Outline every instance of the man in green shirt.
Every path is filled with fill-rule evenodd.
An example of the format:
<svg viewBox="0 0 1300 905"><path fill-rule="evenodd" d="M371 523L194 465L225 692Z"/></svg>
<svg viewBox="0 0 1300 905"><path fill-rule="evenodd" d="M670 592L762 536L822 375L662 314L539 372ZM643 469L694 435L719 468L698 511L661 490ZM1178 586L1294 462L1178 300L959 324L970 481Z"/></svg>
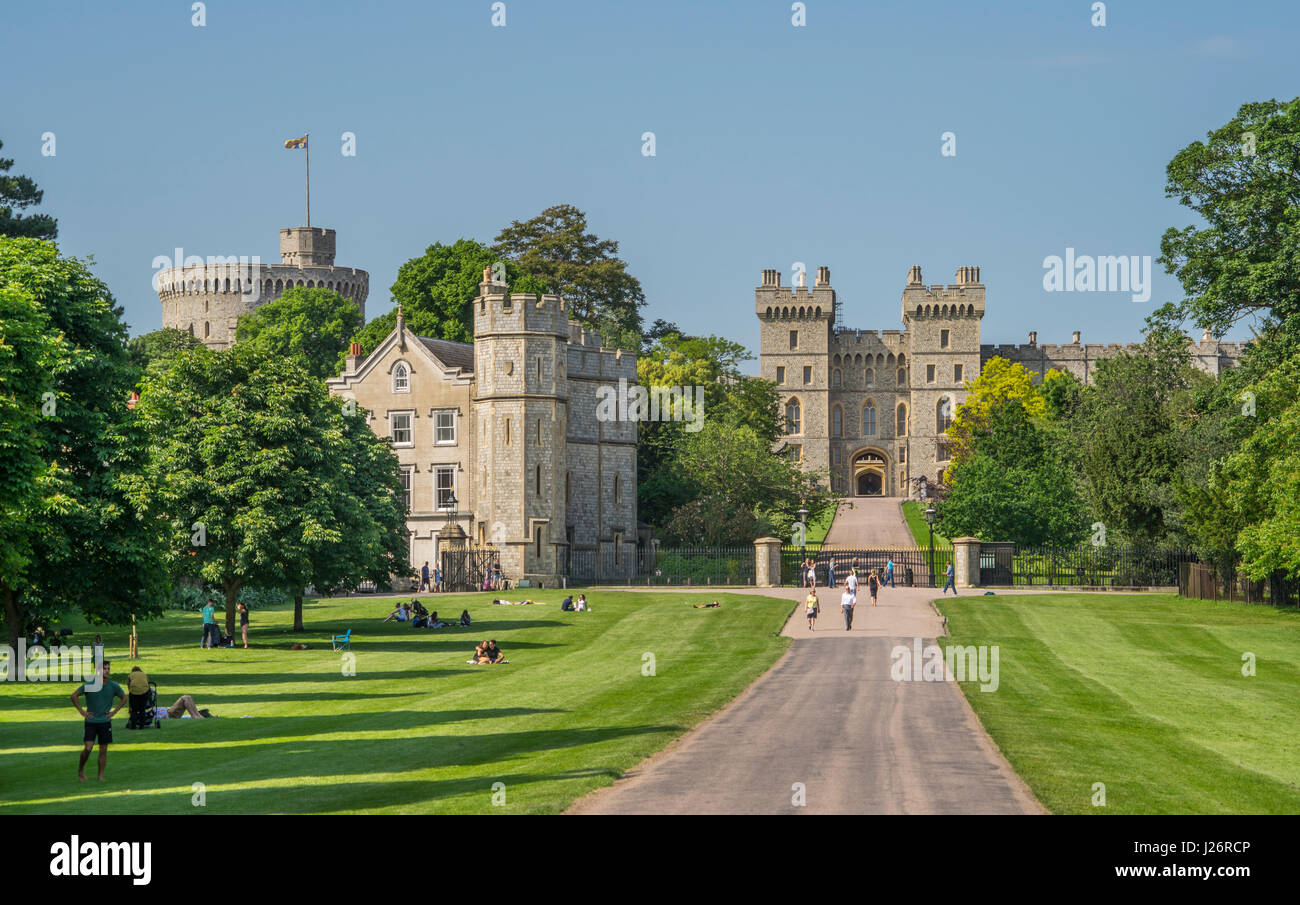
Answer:
<svg viewBox="0 0 1300 905"><path fill-rule="evenodd" d="M84 767L96 742L99 744L98 779L103 780L107 757L107 746L112 743L111 719L127 701L124 690L116 683L109 680L111 662L105 659L102 663L102 679L99 683L83 684L71 695L72 704L85 719L84 736L84 747L79 759L78 774L80 780L85 781ZM84 694L85 706L80 702Z"/></svg>
<svg viewBox="0 0 1300 905"><path fill-rule="evenodd" d="M209 600L202 609L203 629L203 636L200 647L215 648L218 644L220 637L216 632L215 613L215 607Z"/></svg>

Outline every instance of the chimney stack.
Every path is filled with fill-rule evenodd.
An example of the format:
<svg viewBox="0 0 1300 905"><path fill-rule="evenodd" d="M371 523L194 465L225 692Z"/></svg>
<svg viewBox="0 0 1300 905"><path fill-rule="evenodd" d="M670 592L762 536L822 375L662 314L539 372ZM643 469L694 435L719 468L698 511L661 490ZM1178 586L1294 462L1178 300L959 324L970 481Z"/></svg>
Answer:
<svg viewBox="0 0 1300 905"><path fill-rule="evenodd" d="M1029 344L1036 347L1037 335L1036 331L1029 331Z"/></svg>
<svg viewBox="0 0 1300 905"><path fill-rule="evenodd" d="M1081 335L1080 331L1075 330L1072 334L1072 343L1079 346L1081 339Z"/></svg>
<svg viewBox="0 0 1300 905"><path fill-rule="evenodd" d="M761 284L762 287L775 287L779 288L780 284L780 271L773 269L762 269Z"/></svg>
<svg viewBox="0 0 1300 905"><path fill-rule="evenodd" d="M922 271L920 265L914 265L909 269L908 280L908 287L919 287L923 286L922 277Z"/></svg>
<svg viewBox="0 0 1300 905"><path fill-rule="evenodd" d="M830 283L829 267L825 266L819 266L817 270L815 286L820 287L828 287Z"/></svg>

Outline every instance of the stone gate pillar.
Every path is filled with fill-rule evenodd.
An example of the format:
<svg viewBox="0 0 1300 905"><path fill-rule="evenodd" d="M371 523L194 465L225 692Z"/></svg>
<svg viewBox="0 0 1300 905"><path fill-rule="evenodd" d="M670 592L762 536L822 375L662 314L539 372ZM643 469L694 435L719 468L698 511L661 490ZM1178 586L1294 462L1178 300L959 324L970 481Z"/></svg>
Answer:
<svg viewBox="0 0 1300 905"><path fill-rule="evenodd" d="M777 587L781 585L781 548L783 544L782 539L771 537L758 538L754 543L755 549L755 584L759 587Z"/></svg>
<svg viewBox="0 0 1300 905"><path fill-rule="evenodd" d="M954 579L956 588L980 588L980 561L981 543L977 538L969 537L963 537L952 540L954 555Z"/></svg>

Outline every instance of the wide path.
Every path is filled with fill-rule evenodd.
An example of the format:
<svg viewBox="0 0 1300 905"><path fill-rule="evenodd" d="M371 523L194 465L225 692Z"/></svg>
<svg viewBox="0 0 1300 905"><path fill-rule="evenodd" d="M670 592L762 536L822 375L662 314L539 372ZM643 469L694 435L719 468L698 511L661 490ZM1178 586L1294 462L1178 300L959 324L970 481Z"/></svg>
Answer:
<svg viewBox="0 0 1300 905"><path fill-rule="evenodd" d="M1042 809L988 739L955 682L898 682L890 678L891 650L898 644L910 646L913 638L933 639L943 633L942 623L930 604L934 589L883 589L878 607L872 608L864 590L852 633L844 631L836 592L822 588L822 615L815 631L810 632L799 606L782 632L796 639L785 656L729 706L612 785L575 803L573 813L771 814L794 813L919 814L1040 814ZM755 589L760 592L801 600L799 589Z"/></svg>
<svg viewBox="0 0 1300 905"><path fill-rule="evenodd" d="M910 531L902 514L900 498L882 497L856 497L841 500L830 530L823 544L843 548L887 548L916 547L916 542Z"/></svg>

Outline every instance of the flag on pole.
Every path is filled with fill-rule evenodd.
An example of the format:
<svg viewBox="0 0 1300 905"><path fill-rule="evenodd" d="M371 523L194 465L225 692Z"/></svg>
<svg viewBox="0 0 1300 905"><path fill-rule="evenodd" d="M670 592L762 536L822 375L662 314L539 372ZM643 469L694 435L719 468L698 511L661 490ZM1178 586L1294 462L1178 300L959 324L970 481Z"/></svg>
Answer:
<svg viewBox="0 0 1300 905"><path fill-rule="evenodd" d="M308 136L304 136L299 138L287 140L284 145L286 149L305 149L308 145Z"/></svg>

